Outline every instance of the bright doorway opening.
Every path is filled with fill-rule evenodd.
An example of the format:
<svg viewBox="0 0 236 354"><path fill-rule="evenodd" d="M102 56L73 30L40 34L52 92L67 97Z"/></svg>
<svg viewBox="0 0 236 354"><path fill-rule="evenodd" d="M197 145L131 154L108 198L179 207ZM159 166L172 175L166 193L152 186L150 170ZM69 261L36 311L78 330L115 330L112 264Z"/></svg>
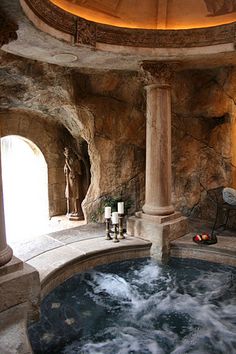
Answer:
<svg viewBox="0 0 236 354"><path fill-rule="evenodd" d="M43 155L39 148L29 140L21 137L12 135L1 138L3 191L5 215L6 233L7 239L10 243L21 239L32 238L46 232L48 227L49 217L48 192L48 171L47 164Z"/></svg>

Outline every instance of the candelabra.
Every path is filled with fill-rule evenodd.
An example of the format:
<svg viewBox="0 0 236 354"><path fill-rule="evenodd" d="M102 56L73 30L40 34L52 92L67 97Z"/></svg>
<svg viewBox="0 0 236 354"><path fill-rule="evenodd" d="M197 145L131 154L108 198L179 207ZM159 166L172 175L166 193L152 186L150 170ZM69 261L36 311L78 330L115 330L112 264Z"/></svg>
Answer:
<svg viewBox="0 0 236 354"><path fill-rule="evenodd" d="M117 243L118 242L119 242L117 235L118 236L117 224L114 224L114 233L113 242Z"/></svg>
<svg viewBox="0 0 236 354"><path fill-rule="evenodd" d="M123 231L123 222L124 214L118 214L118 223L119 227L118 225L119 234L119 238L121 239L125 239L125 237Z"/></svg>
<svg viewBox="0 0 236 354"><path fill-rule="evenodd" d="M110 234L110 219L114 227L114 231L113 242L119 242L119 239L125 239L125 237L123 231L124 208L124 202L119 202L118 205L118 212L112 212L111 214L111 207L105 207L105 213L106 233L106 240L111 240L112 238Z"/></svg>
<svg viewBox="0 0 236 354"><path fill-rule="evenodd" d="M104 239L108 240L111 240L112 238L110 235L110 218L106 218L105 220L106 226L106 238Z"/></svg>

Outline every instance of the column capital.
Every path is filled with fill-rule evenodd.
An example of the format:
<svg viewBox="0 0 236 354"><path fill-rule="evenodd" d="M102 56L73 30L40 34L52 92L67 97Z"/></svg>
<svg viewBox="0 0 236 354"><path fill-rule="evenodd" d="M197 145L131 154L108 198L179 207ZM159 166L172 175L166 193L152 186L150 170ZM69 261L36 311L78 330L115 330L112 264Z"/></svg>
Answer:
<svg viewBox="0 0 236 354"><path fill-rule="evenodd" d="M143 61L141 64L141 69L143 76L143 80L146 85L152 85L154 84L158 86L170 86L176 71L177 71L181 63L177 62L168 61L164 62L156 61L152 61L146 60L148 61Z"/></svg>

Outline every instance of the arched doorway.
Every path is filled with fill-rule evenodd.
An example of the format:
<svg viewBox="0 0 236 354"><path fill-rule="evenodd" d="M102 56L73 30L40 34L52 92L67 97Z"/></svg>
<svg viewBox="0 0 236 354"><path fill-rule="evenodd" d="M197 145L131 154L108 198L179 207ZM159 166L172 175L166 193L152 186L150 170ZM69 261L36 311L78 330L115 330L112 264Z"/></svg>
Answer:
<svg viewBox="0 0 236 354"><path fill-rule="evenodd" d="M48 196L48 173L47 164L43 155L39 148L31 141L20 136L10 135L1 139L3 188L5 215L6 231L7 237L9 241L15 241L21 238L30 238L42 234L47 228L49 215Z"/></svg>

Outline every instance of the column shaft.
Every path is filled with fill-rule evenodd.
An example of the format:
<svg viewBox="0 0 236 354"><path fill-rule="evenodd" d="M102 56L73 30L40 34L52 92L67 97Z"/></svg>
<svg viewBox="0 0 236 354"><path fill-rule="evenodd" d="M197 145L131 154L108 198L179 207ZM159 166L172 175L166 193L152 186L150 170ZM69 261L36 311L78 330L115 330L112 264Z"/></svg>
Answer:
<svg viewBox="0 0 236 354"><path fill-rule="evenodd" d="M147 116L146 139L146 176L145 199L145 204L143 208L144 213L152 215L168 215L174 212L174 208L171 204L171 94L169 85L157 85L153 84L146 87L147 91Z"/></svg>
<svg viewBox="0 0 236 354"><path fill-rule="evenodd" d="M4 212L3 197L2 178L1 156L1 138L0 141L0 266L2 266L9 262L12 258L13 254L12 249L7 245L6 240L5 223Z"/></svg>

